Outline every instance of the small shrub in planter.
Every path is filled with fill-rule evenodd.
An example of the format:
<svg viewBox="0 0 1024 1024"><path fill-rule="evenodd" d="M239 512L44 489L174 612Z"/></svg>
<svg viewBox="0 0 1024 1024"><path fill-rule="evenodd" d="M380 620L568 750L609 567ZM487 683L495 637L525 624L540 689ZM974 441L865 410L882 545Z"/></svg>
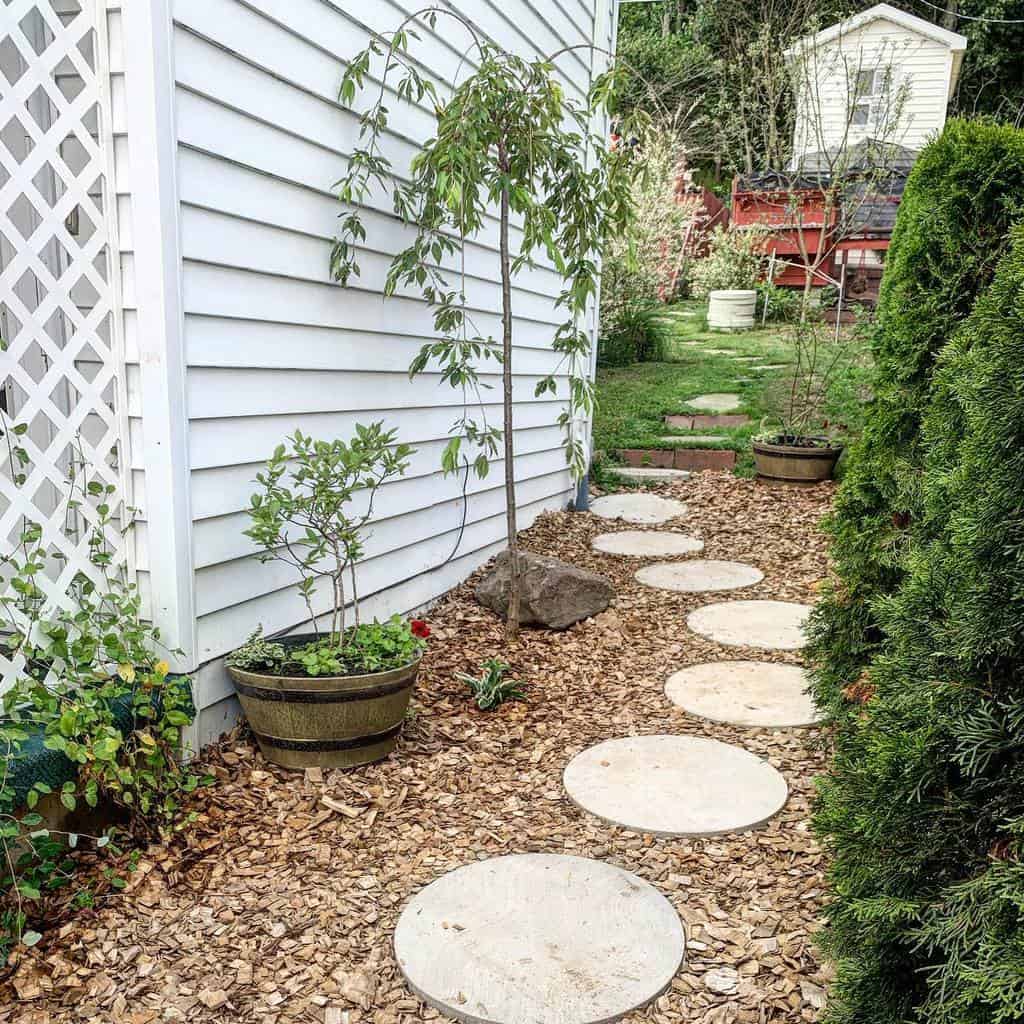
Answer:
<svg viewBox="0 0 1024 1024"><path fill-rule="evenodd" d="M384 483L404 473L413 450L380 424L356 425L356 436L350 442L316 440L298 431L278 448L257 480L262 489L252 497L249 513L253 525L245 532L264 549L263 561L282 561L299 573L299 586L314 632L267 640L260 629L226 661L252 730L266 758L287 768L352 766L380 759L394 748L408 705L428 629L420 620L411 624L395 616L385 623L360 621L356 565L363 556L364 530L372 516L376 494ZM314 598L320 585L330 590L330 627L320 632Z"/></svg>
<svg viewBox="0 0 1024 1024"><path fill-rule="evenodd" d="M836 335L829 326L816 319L799 319L789 327L793 364L790 375L782 381L783 390L776 403L777 428L764 431L752 441L758 476L764 479L795 483L813 483L830 478L843 450L838 428L831 415L836 402L845 400L864 348L861 336L857 331Z"/></svg>

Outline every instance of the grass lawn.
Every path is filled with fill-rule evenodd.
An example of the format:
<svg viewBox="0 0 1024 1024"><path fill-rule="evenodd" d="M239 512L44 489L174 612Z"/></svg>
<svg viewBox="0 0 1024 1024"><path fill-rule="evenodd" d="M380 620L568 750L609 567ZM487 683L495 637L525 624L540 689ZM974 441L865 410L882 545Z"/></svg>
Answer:
<svg viewBox="0 0 1024 1024"><path fill-rule="evenodd" d="M665 309L676 325L671 362L633 364L627 367L597 370L597 406L594 423L594 448L616 461L618 449L692 447L733 449L740 453L736 472L748 476L754 471L749 439L762 430L761 420L772 411L771 393L781 388L785 369L757 369L758 364L777 365L789 363L793 357L780 325L768 324L765 328L741 333L716 332L707 330L704 303L684 302ZM663 424L664 415L691 412L686 400L708 393L734 393L740 396L736 411L747 414L752 421L743 427L674 431ZM720 437L717 442L687 442L687 433Z"/></svg>

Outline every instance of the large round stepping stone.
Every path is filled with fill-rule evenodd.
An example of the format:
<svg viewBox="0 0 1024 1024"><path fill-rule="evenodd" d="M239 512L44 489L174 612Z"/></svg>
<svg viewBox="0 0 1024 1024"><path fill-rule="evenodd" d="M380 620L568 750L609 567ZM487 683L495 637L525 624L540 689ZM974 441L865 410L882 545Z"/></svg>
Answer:
<svg viewBox="0 0 1024 1024"><path fill-rule="evenodd" d="M563 855L523 854L495 858L467 865L437 879L409 901L398 922L393 943L397 961L411 989L446 1016L475 1024L596 1024L611 1021L651 1002L667 988L682 963L686 939L677 913L665 897L641 878L604 862Z"/></svg>
<svg viewBox="0 0 1024 1024"><path fill-rule="evenodd" d="M642 584L658 589L676 592L696 592L738 589L756 584L764 578L764 574L754 567L738 562L703 559L684 562L660 563L643 567L634 576Z"/></svg>
<svg viewBox="0 0 1024 1024"><path fill-rule="evenodd" d="M723 413L728 412L738 406L740 401L740 395L731 393L710 393L686 400L685 404L689 407L716 413Z"/></svg>
<svg viewBox="0 0 1024 1024"><path fill-rule="evenodd" d="M784 778L775 768L746 750L704 737L663 735L610 739L582 752L567 764L563 781L569 797L583 809L603 819L633 831L678 836L706 836L749 829L765 823L784 806L789 792Z"/></svg>
<svg viewBox="0 0 1024 1024"><path fill-rule="evenodd" d="M820 717L807 690L808 681L805 671L798 666L748 661L725 661L690 666L670 675L664 690L670 701L691 714L713 721L746 727L781 728L810 726L819 721Z"/></svg>
<svg viewBox="0 0 1024 1024"><path fill-rule="evenodd" d="M749 600L711 604L695 610L687 617L687 625L695 632L726 646L744 646L782 650L798 650L804 646L805 640L803 628L812 608L806 605L788 602L764 600Z"/></svg>
<svg viewBox="0 0 1024 1024"><path fill-rule="evenodd" d="M601 553L638 557L658 557L679 556L700 552L705 547L702 540L678 532L664 531L623 531L597 535L592 541L592 547Z"/></svg>
<svg viewBox="0 0 1024 1024"><path fill-rule="evenodd" d="M602 496L593 500L590 504L590 511L599 517L611 519L621 519L629 522L645 524L659 524L684 515L687 510L686 504L673 499L667 499L657 495L641 493L622 493Z"/></svg>

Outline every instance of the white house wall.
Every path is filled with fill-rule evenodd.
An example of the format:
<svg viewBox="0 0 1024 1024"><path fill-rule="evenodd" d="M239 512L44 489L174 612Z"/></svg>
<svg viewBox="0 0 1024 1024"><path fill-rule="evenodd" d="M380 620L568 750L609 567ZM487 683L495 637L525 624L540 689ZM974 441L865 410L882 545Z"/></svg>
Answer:
<svg viewBox="0 0 1024 1024"><path fill-rule="evenodd" d="M893 90L906 84L906 96L898 127L886 139L915 150L920 149L944 124L948 101L953 54L949 47L885 19L877 19L860 28L847 32L815 53L809 49L796 57L801 77L812 84L803 90L799 105L795 147L798 155L847 143L853 144L878 134L870 127L848 126L849 82L858 68L866 71L886 64L894 67Z"/></svg>
<svg viewBox="0 0 1024 1024"><path fill-rule="evenodd" d="M184 340L197 664L211 663L238 645L259 622L270 632L293 627L305 618L291 575L278 564L260 564L243 532L254 476L275 445L296 429L324 438L350 437L355 424L381 419L418 449L407 477L384 488L360 581L370 615L411 610L438 596L500 548L504 532L503 465L496 463L486 481L469 480L465 531L455 552L463 517L462 481L438 473L440 454L462 399L434 374L409 382L406 367L422 343L433 336L431 310L412 292L383 301L381 291L389 257L408 241L410 231L394 220L387 197L375 196L364 216L368 234L360 277L344 290L329 280L328 259L339 207L331 191L356 140L356 117L335 101L345 59L366 45L370 33L393 30L413 8L383 1L359 5L310 0L173 0L173 44ZM515 328L516 471L523 526L545 509L563 506L574 493L555 421L564 403L533 397L534 384L557 364L549 345L561 317L554 306L560 279L543 264L520 275L514 286ZM592 0L470 0L454 5L499 43L527 57L581 44L612 45L612 4L596 1L603 14L597 31ZM500 329L496 219L468 250L466 291L479 328L497 334ZM465 71L468 48L458 26L440 19L435 33L425 29L417 55L444 82ZM432 129L431 115L395 102L385 149L400 171ZM581 98L590 83L592 52L583 48L558 60L566 90ZM231 693L220 667L200 673L200 704L208 706ZM486 392L489 418L500 420L500 388ZM139 568L145 578L149 547L142 524ZM139 428L141 390L132 387L130 410ZM145 473L137 473L137 489L147 502Z"/></svg>

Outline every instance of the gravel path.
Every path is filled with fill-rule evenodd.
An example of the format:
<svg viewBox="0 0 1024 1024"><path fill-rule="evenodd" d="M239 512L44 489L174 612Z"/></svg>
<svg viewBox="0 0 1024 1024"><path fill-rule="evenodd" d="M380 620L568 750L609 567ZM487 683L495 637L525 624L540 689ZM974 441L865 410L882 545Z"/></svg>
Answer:
<svg viewBox="0 0 1024 1024"><path fill-rule="evenodd" d="M516 649L505 651L500 623L471 600L471 582L453 593L428 616L434 635L403 742L391 760L348 773L293 775L267 765L241 736L209 754L218 783L197 798L200 821L179 846L146 850L127 889L78 914L20 962L10 988L0 990L0 1021L59 1022L257 1021L264 1023L372 1024L441 1019L407 991L394 963L390 938L401 907L414 893L443 873L477 859L515 852L556 852L606 860L649 880L670 898L688 928L688 959L664 996L626 1021L725 1023L817 1020L828 978L812 946L822 899L822 858L807 823L813 776L823 768L819 730L743 730L693 718L666 700L666 676L688 664L742 658L797 664L798 654L721 647L686 630L685 615L715 596L653 590L632 578L644 560L592 552L591 537L630 525L588 516L555 512L524 533L523 545L613 577L619 595L607 613L561 634L527 630ZM781 770L792 789L788 804L767 826L754 832L703 839L662 838L619 830L575 808L562 789L561 773L573 754L606 738L665 732L708 736L745 747ZM705 540L704 558L743 561L764 571L765 580L743 591L744 598L811 602L827 563L816 523L829 504L831 485L805 491L769 489L725 474L704 473L658 491L687 502L688 515L665 525ZM528 685L529 702L486 714L473 709L452 672L472 669L488 656L503 656Z"/></svg>

